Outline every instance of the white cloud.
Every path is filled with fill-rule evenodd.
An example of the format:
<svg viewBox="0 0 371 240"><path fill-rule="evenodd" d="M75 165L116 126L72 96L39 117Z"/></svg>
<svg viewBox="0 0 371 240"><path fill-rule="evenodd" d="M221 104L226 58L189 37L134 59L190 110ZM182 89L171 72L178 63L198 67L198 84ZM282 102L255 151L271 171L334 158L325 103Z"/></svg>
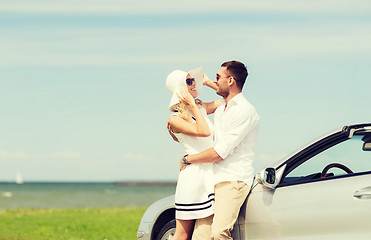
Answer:
<svg viewBox="0 0 371 240"><path fill-rule="evenodd" d="M138 154L126 153L128 154L124 154L123 158L126 160L143 160L146 158L142 155Z"/></svg>
<svg viewBox="0 0 371 240"><path fill-rule="evenodd" d="M257 157L258 159L265 162L269 162L273 160L273 158L270 154L266 154L262 153L263 154L259 154Z"/></svg>
<svg viewBox="0 0 371 240"><path fill-rule="evenodd" d="M47 155L47 157L58 158L77 158L82 156L82 154L78 152L57 152L53 153L49 155Z"/></svg>
<svg viewBox="0 0 371 240"><path fill-rule="evenodd" d="M30 156L25 153L23 152L10 152L5 150L1 150L0 148L0 158L13 159L23 159L28 157Z"/></svg>
<svg viewBox="0 0 371 240"><path fill-rule="evenodd" d="M171 159L171 156L167 155L164 157L148 156L136 153L127 153L123 155L123 159L126 163L130 162L131 165L137 165L140 167L146 166L144 165L147 164L147 166L153 166L154 168L158 168L167 167L170 165L176 165L176 167L178 163L173 159L177 159L178 155L177 154L175 158Z"/></svg>
<svg viewBox="0 0 371 240"><path fill-rule="evenodd" d="M64 151L51 153L37 154L27 153L19 151L14 151L1 150L0 148L0 157L6 159L52 159L61 158L65 159L72 158L78 158L82 156L82 154L78 152L68 151Z"/></svg>
<svg viewBox="0 0 371 240"><path fill-rule="evenodd" d="M310 1L300 0L282 0L276 1L272 0L270 1L249 1L248 5L246 5L249 9L255 11L285 13L301 13L305 12L314 13L323 13L327 12L343 14L370 13L371 7L368 0L340 0L336 1L332 0L314 0ZM243 3L247 1L240 0L242 7Z"/></svg>
<svg viewBox="0 0 371 240"><path fill-rule="evenodd" d="M266 153L261 153L257 155L256 160L256 161L263 162L262 164L273 164L278 162L284 158L284 157L288 155L284 154L274 154L274 155Z"/></svg>
<svg viewBox="0 0 371 240"><path fill-rule="evenodd" d="M177 1L169 0L162 0L156 1L148 0L144 1L128 0L64 0L60 1L42 0L29 2L29 0L2 0L0 12L5 12L54 13L118 13L159 14L170 13L174 14L178 13L201 12L213 12L217 11L224 12L281 12L285 13L290 12L295 13L310 12L315 13L328 12L346 14L354 14L367 13L371 12L371 6L368 0L324 0L302 1L298 0L260 1L236 0L227 1L223 0L206 0L202 1L188 0Z"/></svg>
<svg viewBox="0 0 371 240"><path fill-rule="evenodd" d="M22 152L15 152L11 155L15 158L23 159L28 157L28 155L26 153Z"/></svg>
<svg viewBox="0 0 371 240"><path fill-rule="evenodd" d="M1 158L5 158L9 156L9 153L7 151L1 150L0 151L0 156Z"/></svg>
<svg viewBox="0 0 371 240"><path fill-rule="evenodd" d="M139 31L134 29L119 29L99 28L88 30L84 29L72 30L34 30L33 34L40 36L40 40L29 39L26 31L25 36L15 35L14 30L7 30L8 34L4 35L0 40L0 46L8 46L1 50L1 55L6 57L0 58L0 66L50 66L123 65L127 63L170 63L175 60L184 63L193 62L195 58L200 62L207 62L211 59L216 59L220 56L227 56L234 52L238 52L242 55L248 55L257 61L262 61L282 59L288 57L315 57L328 56L332 54L349 54L370 52L371 32L368 30L371 24L363 23L342 23L328 23L320 26L314 25L307 26L291 24L283 25L267 25L247 24L243 26L248 31L238 31L239 26L230 30L235 33L230 47L226 48L217 47L228 40L222 37L211 41L208 37L201 38L196 41L189 38L183 38L179 36L201 36L210 35L218 31L218 27L209 27L206 31L203 27L195 28L185 28L169 30L165 28L147 29ZM250 39L246 42L239 39ZM277 32L278 27L283 30ZM157 39L152 39L155 34Z"/></svg>
<svg viewBox="0 0 371 240"><path fill-rule="evenodd" d="M158 156L147 156L142 154L136 153L127 153L123 155L123 161L116 165L114 167L121 169L120 172L124 179L132 179L161 180L171 180L176 179L179 173L179 164L177 160L178 154L174 157L167 154L160 157Z"/></svg>

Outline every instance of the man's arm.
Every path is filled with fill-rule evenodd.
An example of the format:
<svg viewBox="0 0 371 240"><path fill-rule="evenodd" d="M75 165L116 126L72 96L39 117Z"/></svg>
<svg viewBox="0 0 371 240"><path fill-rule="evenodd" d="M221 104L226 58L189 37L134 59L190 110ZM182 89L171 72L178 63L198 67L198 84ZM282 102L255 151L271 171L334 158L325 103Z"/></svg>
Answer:
<svg viewBox="0 0 371 240"><path fill-rule="evenodd" d="M215 148L210 148L206 150L197 154L188 155L187 158L187 162L190 164L209 163L217 162L218 161L222 160L222 159L214 149ZM187 166L183 161L183 155L182 158L180 160L180 170L182 170Z"/></svg>
<svg viewBox="0 0 371 240"><path fill-rule="evenodd" d="M212 102L207 103L203 103L203 107L204 107L208 115L214 113L217 108L222 104L222 99L217 99L219 100L216 100Z"/></svg>

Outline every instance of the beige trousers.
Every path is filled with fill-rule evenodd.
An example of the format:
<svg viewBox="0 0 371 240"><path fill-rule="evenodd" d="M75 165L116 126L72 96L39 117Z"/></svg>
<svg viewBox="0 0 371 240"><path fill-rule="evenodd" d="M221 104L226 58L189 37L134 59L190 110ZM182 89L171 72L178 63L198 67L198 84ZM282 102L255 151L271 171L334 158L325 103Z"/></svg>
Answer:
<svg viewBox="0 0 371 240"><path fill-rule="evenodd" d="M236 221L241 207L247 196L249 191L249 187L246 183L238 181L233 181L231 182L222 182L215 185L215 192L214 215L206 218L196 220L193 236L192 235L192 240L205 240L209 239L216 240L232 240L231 233L229 233L233 230L233 226Z"/></svg>

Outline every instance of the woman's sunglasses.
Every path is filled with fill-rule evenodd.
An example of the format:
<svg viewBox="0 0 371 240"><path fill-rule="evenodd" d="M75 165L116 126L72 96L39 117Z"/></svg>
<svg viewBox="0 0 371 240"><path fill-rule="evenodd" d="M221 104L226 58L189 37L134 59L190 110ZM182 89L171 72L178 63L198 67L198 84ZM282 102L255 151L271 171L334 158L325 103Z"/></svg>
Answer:
<svg viewBox="0 0 371 240"><path fill-rule="evenodd" d="M195 80L194 78L187 78L186 81L187 85L191 86Z"/></svg>

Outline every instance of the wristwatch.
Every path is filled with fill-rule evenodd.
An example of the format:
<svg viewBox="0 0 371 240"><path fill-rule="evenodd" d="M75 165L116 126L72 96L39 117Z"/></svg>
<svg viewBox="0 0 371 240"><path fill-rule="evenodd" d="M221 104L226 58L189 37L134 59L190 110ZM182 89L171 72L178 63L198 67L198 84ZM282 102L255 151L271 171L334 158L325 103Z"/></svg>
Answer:
<svg viewBox="0 0 371 240"><path fill-rule="evenodd" d="M187 165L188 165L192 164L187 161L188 154L185 154L183 157L183 163Z"/></svg>

